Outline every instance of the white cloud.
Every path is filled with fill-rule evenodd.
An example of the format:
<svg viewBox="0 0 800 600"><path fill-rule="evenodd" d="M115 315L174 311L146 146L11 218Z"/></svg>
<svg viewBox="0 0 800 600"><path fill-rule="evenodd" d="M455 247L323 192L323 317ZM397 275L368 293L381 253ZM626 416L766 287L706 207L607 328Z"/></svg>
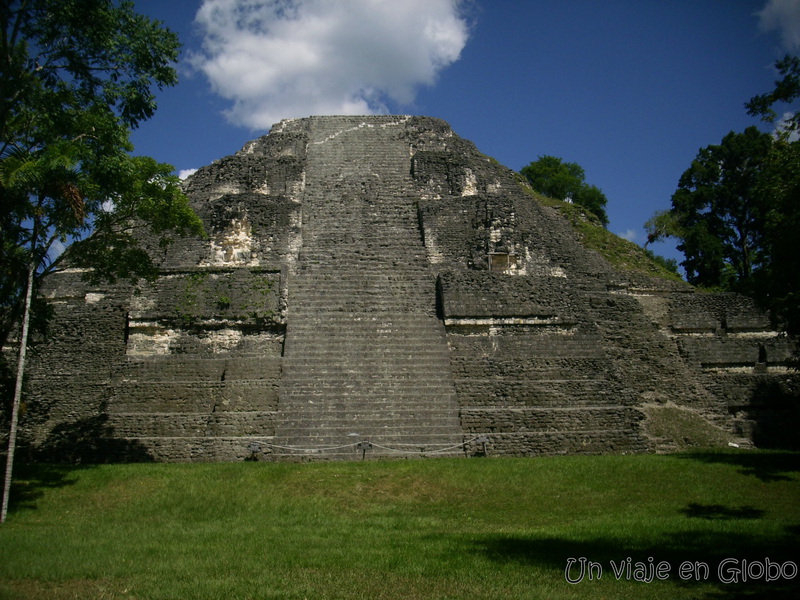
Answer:
<svg viewBox="0 0 800 600"><path fill-rule="evenodd" d="M780 30L783 46L790 51L800 48L800 0L769 0L764 8L757 13L760 20L760 30L765 31Z"/></svg>
<svg viewBox="0 0 800 600"><path fill-rule="evenodd" d="M788 141L795 142L800 139L800 132L797 128L797 124L795 121L795 112L791 111L785 112L777 123L773 132L773 136L777 138L777 137L788 132Z"/></svg>
<svg viewBox="0 0 800 600"><path fill-rule="evenodd" d="M204 0L194 20L204 36L203 51L191 57L192 64L209 78L215 92L234 102L227 115L232 123L265 130L281 119L319 114L367 114L387 112L387 101L407 105L413 101L418 86L434 84L440 70L457 60L468 39L468 25L461 8L462 0Z"/></svg>
<svg viewBox="0 0 800 600"><path fill-rule="evenodd" d="M638 236L638 234L635 230L631 229L627 229L624 233L619 233L618 236L631 242L635 242Z"/></svg>
<svg viewBox="0 0 800 600"><path fill-rule="evenodd" d="M179 171L178 176L180 180L184 180L188 178L190 176L197 172L198 169L194 168L190 169L184 169Z"/></svg>
<svg viewBox="0 0 800 600"><path fill-rule="evenodd" d="M54 261L56 259L66 250L66 244L59 239L55 239L51 245L47 255L50 261Z"/></svg>

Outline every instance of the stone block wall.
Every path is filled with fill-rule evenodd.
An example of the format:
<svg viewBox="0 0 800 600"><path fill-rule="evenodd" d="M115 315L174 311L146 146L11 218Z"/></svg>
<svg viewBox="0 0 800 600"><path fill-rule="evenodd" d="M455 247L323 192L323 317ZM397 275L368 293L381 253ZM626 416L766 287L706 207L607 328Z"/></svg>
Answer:
<svg viewBox="0 0 800 600"><path fill-rule="evenodd" d="M368 458L452 455L534 456L540 454L669 451L683 442L653 426L659 414L682 414L714 434L705 438L746 445L797 446L799 378L788 366L793 345L776 333L750 300L733 294L700 294L690 287L620 271L582 244L574 229L557 211L534 200L513 172L483 155L441 120L423 117L372 116L368 117L315 117L283 121L236 153L199 170L184 187L207 229L207 239L178 239L160 259L161 276L153 284L88 286L74 270L57 274L45 291L54 312L50 334L37 345L28 374L22 436L27 453L46 460L296 460L361 458L356 442L372 441Z"/></svg>

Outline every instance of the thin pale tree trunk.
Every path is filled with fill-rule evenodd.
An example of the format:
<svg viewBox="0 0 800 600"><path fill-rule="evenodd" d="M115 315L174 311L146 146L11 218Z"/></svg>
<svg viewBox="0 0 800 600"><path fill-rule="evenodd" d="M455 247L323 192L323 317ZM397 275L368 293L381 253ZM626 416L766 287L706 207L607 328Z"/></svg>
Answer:
<svg viewBox="0 0 800 600"><path fill-rule="evenodd" d="M27 347L34 278L36 267L35 262L32 260L28 270L25 304L19 350L16 380L9 434L7 459L2 500L2 509L0 513L0 523L4 523L7 515L13 467L14 455L16 447L16 440L19 411L21 400L23 379Z"/></svg>

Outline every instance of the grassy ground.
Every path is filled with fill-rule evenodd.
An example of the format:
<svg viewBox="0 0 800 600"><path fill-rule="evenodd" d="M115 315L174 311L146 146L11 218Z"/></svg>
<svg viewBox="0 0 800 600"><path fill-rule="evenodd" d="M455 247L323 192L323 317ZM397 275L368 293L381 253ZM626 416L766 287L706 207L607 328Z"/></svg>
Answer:
<svg viewBox="0 0 800 600"><path fill-rule="evenodd" d="M93 599L354 599L701 598L799 598L800 578L724 583L717 578L718 565L728 559L778 563L785 569L800 564L800 455L744 451L653 456L556 457L531 459L446 459L407 461L298 464L242 463L229 464L115 465L79 468L39 467L20 472L9 522L0 527L0 598ZM589 560L602 566L602 576L569 584L564 574L569 558ZM666 579L644 582L651 564L664 563ZM616 579L612 566L631 558L631 571ZM692 561L692 570L685 582L678 576L682 562ZM580 579L580 561L568 573L571 579ZM709 578L704 581L702 563L709 566ZM645 573L637 572L636 561L648 567Z"/></svg>

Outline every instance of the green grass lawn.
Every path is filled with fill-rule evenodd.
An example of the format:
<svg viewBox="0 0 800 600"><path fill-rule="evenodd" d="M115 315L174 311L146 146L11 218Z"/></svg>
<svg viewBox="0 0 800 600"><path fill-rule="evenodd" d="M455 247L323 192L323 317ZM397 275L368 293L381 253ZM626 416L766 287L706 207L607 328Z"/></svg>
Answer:
<svg viewBox="0 0 800 600"><path fill-rule="evenodd" d="M717 578L719 564L740 568L746 559L753 578L767 559L783 573L800 563L800 458L799 454L740 451L654 456L555 457L528 459L465 459L303 464L240 463L222 464L148 464L19 468L10 520L0 527L0 598L73 599L422 599L631 598L800 598L800 578L725 583ZM602 567L602 576L570 584L565 578L580 579L579 561L565 574L568 559L585 559ZM646 582L650 566L661 563L665 579ZM631 570L616 577L613 567L630 559ZM683 562L692 565L686 581L678 573ZM736 572L728 567L722 579L732 578Z"/></svg>

